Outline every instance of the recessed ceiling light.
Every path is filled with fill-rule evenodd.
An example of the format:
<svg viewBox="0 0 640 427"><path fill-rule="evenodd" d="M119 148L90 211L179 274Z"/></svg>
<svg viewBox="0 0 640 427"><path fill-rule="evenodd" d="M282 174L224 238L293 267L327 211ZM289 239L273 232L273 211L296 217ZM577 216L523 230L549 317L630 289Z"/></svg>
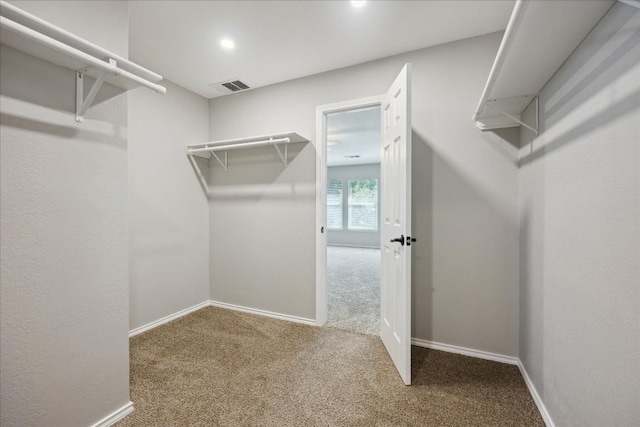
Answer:
<svg viewBox="0 0 640 427"><path fill-rule="evenodd" d="M226 50L231 50L235 48L235 44L233 40L228 38L224 38L220 41L220 45Z"/></svg>
<svg viewBox="0 0 640 427"><path fill-rule="evenodd" d="M362 7L366 4L366 0L352 0L351 3L352 6L358 8Z"/></svg>

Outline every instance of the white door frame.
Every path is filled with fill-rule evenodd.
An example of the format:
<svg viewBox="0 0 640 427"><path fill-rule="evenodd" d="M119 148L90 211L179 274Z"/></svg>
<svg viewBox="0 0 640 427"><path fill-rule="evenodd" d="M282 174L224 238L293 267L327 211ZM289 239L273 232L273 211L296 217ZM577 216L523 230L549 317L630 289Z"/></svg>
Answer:
<svg viewBox="0 0 640 427"><path fill-rule="evenodd" d="M327 238L328 231L326 227L326 191L327 179L326 138L327 114L342 111L375 106L381 106L384 99L384 94L370 97L317 106L316 113L316 228L316 326L322 326L326 323L328 302L326 280L326 270L327 262L326 258Z"/></svg>

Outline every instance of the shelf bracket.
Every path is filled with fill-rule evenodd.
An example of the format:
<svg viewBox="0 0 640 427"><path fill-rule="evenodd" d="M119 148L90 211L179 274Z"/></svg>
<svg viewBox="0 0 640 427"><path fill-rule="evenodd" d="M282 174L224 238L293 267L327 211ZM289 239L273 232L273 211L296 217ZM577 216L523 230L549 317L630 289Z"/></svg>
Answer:
<svg viewBox="0 0 640 427"><path fill-rule="evenodd" d="M84 123L84 116L94 101L96 96L104 83L108 74L105 70L101 72L91 88L85 99L84 96L84 80L87 69L84 69L76 71L76 122L80 123ZM110 65L116 66L116 60L110 57L108 61Z"/></svg>
<svg viewBox="0 0 640 427"><path fill-rule="evenodd" d="M514 116L491 104L491 101L495 100L487 100L485 104L494 110L514 121L527 128L534 132L537 136L539 133L539 98L537 93L535 96L535 115L536 117L535 122L535 127L531 126Z"/></svg>
<svg viewBox="0 0 640 427"><path fill-rule="evenodd" d="M213 156L226 172L228 169L228 150L240 149L254 147L263 147L269 145L273 146L279 159L283 162L284 166L288 167L288 144L292 143L307 142L309 141L292 132L283 134L276 134L277 137L270 135L258 137L244 138L217 141L201 144L193 144L187 146L187 154L211 159ZM216 153L217 152L224 152L224 158Z"/></svg>
<svg viewBox="0 0 640 427"><path fill-rule="evenodd" d="M273 145L279 157L283 163L286 168L288 165L288 147L286 142L282 145L284 146L284 150L283 151L279 148L277 144L274 143ZM274 139L272 138L271 137L270 141Z"/></svg>
<svg viewBox="0 0 640 427"><path fill-rule="evenodd" d="M226 172L228 169L228 158L227 151L224 152L224 163L217 154L213 151L211 151L211 154L218 162L224 169Z"/></svg>
<svg viewBox="0 0 640 427"><path fill-rule="evenodd" d="M206 179L203 175L193 155L189 152L187 152L187 154L193 167L196 172L198 179L203 190L207 196L207 198L210 194L209 187Z"/></svg>

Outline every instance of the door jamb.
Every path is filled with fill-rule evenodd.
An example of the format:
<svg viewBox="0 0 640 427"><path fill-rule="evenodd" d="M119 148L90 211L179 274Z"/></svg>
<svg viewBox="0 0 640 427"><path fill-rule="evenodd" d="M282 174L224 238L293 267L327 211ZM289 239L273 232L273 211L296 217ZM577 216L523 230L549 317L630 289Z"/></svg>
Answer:
<svg viewBox="0 0 640 427"><path fill-rule="evenodd" d="M326 279L326 252L328 231L326 227L326 186L327 181L326 136L327 114L346 110L350 110L378 105L382 106L384 95L375 96L316 106L316 138L315 142L316 152L316 313L316 326L323 326L327 320L328 305ZM325 230L322 234L321 229Z"/></svg>

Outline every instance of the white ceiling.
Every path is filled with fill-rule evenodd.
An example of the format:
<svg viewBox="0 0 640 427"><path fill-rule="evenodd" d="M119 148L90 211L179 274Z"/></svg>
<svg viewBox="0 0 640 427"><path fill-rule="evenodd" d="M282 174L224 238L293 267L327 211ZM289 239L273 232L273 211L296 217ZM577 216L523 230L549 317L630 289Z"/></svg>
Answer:
<svg viewBox="0 0 640 427"><path fill-rule="evenodd" d="M381 117L380 106L332 113L327 115L327 166L338 166L368 164L380 163L380 145ZM358 158L349 158L349 156L358 155Z"/></svg>
<svg viewBox="0 0 640 427"><path fill-rule="evenodd" d="M514 0L482 1L369 1L361 8L353 8L350 1L137 1L130 1L130 59L207 98L220 96L210 84L237 79L254 88L365 62L434 45L506 29ZM233 39L237 48L226 52L219 43L224 36Z"/></svg>

